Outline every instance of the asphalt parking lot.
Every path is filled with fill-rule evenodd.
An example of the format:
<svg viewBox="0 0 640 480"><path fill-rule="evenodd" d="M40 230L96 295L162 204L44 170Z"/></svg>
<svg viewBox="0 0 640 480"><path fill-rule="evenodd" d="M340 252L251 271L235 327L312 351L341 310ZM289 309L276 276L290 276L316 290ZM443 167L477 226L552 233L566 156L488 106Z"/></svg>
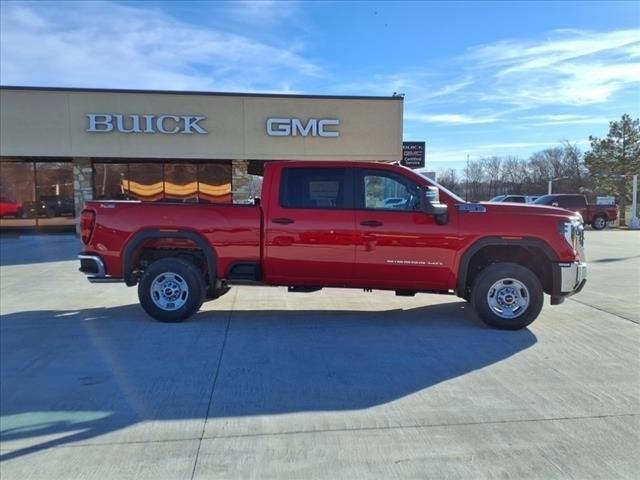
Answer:
<svg viewBox="0 0 640 480"><path fill-rule="evenodd" d="M420 295L410 299L383 292L327 290L311 294L289 294L282 288L241 287L205 307L192 321L172 326L151 321L137 305L136 291L120 285L90 285L78 272L74 256L79 247L74 236L60 235L1 239L0 475L4 479L63 479L346 478L638 478L640 458L640 232L587 231L589 280L583 293L554 308L546 305L539 319L528 329L512 333L486 329L464 303L455 298Z"/></svg>

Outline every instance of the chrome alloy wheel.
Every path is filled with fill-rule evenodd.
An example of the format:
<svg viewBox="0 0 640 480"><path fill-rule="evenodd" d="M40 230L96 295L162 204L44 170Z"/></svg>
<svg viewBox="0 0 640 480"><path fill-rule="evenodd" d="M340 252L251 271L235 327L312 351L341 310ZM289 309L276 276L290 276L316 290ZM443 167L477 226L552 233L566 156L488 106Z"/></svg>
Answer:
<svg viewBox="0 0 640 480"><path fill-rule="evenodd" d="M524 313L528 308L530 301L530 296L527 287L519 281L511 278L505 278L494 283L489 290L487 294L487 302L493 313L502 318L509 319L515 319Z"/></svg>
<svg viewBox="0 0 640 480"><path fill-rule="evenodd" d="M186 281L178 274L171 272L164 272L155 277L150 287L152 300L157 307L166 311L174 311L180 309L187 301L189 293L189 289Z"/></svg>
<svg viewBox="0 0 640 480"><path fill-rule="evenodd" d="M606 220L602 217L596 217L594 220L594 228L599 229L597 230L604 229L606 226Z"/></svg>

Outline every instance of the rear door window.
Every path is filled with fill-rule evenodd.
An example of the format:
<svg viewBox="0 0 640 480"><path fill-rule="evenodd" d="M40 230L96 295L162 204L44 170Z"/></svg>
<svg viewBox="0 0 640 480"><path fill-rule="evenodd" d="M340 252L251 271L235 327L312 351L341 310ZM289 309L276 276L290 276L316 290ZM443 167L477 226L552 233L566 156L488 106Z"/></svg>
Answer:
<svg viewBox="0 0 640 480"><path fill-rule="evenodd" d="M283 170L280 188L280 206L284 208L323 209L341 209L352 208L352 180L348 170L344 168L287 168Z"/></svg>
<svg viewBox="0 0 640 480"><path fill-rule="evenodd" d="M585 201L583 197L577 196L567 196L563 197L559 197L557 201L558 205L563 208L581 208L585 206Z"/></svg>

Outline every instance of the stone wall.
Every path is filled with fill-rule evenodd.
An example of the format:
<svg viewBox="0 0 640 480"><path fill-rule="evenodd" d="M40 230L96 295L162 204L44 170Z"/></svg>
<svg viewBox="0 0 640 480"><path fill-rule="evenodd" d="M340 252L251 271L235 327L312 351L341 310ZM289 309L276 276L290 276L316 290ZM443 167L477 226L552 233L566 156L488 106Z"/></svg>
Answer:
<svg viewBox="0 0 640 480"><path fill-rule="evenodd" d="M84 202L93 198L93 171L90 158L83 157L81 158L72 158L74 183L74 197L76 217L78 219L84 205ZM79 227L76 223L76 231L78 232Z"/></svg>
<svg viewBox="0 0 640 480"><path fill-rule="evenodd" d="M232 160L232 202L235 204L245 204L250 202L251 182L248 172L248 168L249 162L246 160Z"/></svg>

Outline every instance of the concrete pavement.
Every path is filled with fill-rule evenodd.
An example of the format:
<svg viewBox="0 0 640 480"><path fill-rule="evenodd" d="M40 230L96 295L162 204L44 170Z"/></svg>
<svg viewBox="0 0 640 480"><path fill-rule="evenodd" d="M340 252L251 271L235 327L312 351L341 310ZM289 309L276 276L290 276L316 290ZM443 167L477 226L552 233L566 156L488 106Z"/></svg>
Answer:
<svg viewBox="0 0 640 480"><path fill-rule="evenodd" d="M138 308L135 290L119 285L90 285L77 272L75 239L62 236L1 239L0 475L3 479L74 478L406 478L634 478L640 469L640 324L638 232L590 232L586 234L591 276L583 293L557 307L545 306L539 319L527 331L505 332L486 329L464 303L455 298L424 295L408 298L385 292L326 290L311 294L287 294L284 288L240 287L218 300L207 304L191 322L177 325L156 324Z"/></svg>

